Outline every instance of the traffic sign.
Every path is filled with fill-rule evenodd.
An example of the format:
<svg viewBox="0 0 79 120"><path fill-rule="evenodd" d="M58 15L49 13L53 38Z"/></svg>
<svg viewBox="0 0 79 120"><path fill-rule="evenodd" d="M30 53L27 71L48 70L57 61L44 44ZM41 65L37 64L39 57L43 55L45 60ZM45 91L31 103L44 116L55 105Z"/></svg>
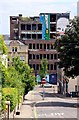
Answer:
<svg viewBox="0 0 79 120"><path fill-rule="evenodd" d="M46 82L45 78L42 79L42 84L45 84Z"/></svg>

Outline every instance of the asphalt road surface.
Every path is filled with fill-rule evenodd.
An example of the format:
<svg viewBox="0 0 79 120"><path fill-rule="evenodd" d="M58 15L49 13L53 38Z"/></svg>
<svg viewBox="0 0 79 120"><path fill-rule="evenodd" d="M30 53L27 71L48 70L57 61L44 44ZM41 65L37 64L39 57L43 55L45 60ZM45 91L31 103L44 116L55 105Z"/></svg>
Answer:
<svg viewBox="0 0 79 120"><path fill-rule="evenodd" d="M77 101L77 99L71 98L57 97L57 95L58 94L54 93L53 88L44 88L44 89L39 86L37 86L33 91L32 99L35 103L34 107L34 111L35 117L36 119L41 118L71 118L73 120L73 119L75 120L76 117L77 119L78 113L78 108L76 107ZM44 96L43 94L44 92Z"/></svg>

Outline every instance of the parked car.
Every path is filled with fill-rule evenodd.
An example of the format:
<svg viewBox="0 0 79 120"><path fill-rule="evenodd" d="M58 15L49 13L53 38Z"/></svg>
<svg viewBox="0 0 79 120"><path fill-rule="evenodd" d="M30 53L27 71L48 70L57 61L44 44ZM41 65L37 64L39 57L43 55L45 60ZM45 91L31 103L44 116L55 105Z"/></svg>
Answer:
<svg viewBox="0 0 79 120"><path fill-rule="evenodd" d="M45 83L44 86L46 88L51 88L52 86L53 85L49 83Z"/></svg>

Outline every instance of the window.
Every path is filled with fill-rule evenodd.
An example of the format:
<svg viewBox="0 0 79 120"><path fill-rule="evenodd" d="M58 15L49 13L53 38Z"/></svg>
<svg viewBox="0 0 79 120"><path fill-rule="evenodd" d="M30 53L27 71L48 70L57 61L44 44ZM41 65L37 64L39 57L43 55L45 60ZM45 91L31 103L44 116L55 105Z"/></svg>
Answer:
<svg viewBox="0 0 79 120"><path fill-rule="evenodd" d="M37 38L40 39L42 39L42 34L37 34Z"/></svg>
<svg viewBox="0 0 79 120"><path fill-rule="evenodd" d="M32 24L32 30L36 30L36 24Z"/></svg>
<svg viewBox="0 0 79 120"><path fill-rule="evenodd" d="M46 44L44 44L44 49L46 49Z"/></svg>
<svg viewBox="0 0 79 120"><path fill-rule="evenodd" d="M36 65L36 70L39 70L39 64Z"/></svg>
<svg viewBox="0 0 79 120"><path fill-rule="evenodd" d="M35 71L35 64L33 64L33 68Z"/></svg>
<svg viewBox="0 0 79 120"><path fill-rule="evenodd" d="M47 59L49 59L49 54L47 54Z"/></svg>
<svg viewBox="0 0 79 120"><path fill-rule="evenodd" d="M33 53L33 59L35 59L35 55Z"/></svg>
<svg viewBox="0 0 79 120"><path fill-rule="evenodd" d="M35 44L33 44L33 49L35 49Z"/></svg>
<svg viewBox="0 0 79 120"><path fill-rule="evenodd" d="M54 54L54 59L57 59L57 54Z"/></svg>
<svg viewBox="0 0 79 120"><path fill-rule="evenodd" d="M12 52L17 52L17 47L12 47Z"/></svg>
<svg viewBox="0 0 79 120"><path fill-rule="evenodd" d="M53 59L53 54L51 54L51 59Z"/></svg>
<svg viewBox="0 0 79 120"><path fill-rule="evenodd" d="M27 34L27 38L30 39L31 39L31 34Z"/></svg>
<svg viewBox="0 0 79 120"><path fill-rule="evenodd" d="M49 44L47 44L47 49L49 49Z"/></svg>
<svg viewBox="0 0 79 120"><path fill-rule="evenodd" d="M53 45L51 43L51 49L53 49Z"/></svg>
<svg viewBox="0 0 79 120"><path fill-rule="evenodd" d="M36 55L36 58L39 59L39 55Z"/></svg>
<svg viewBox="0 0 79 120"><path fill-rule="evenodd" d="M25 24L21 24L21 30L25 30Z"/></svg>
<svg viewBox="0 0 79 120"><path fill-rule="evenodd" d="M32 54L29 54L29 59L32 59Z"/></svg>
<svg viewBox="0 0 79 120"><path fill-rule="evenodd" d="M12 47L12 52L14 52L14 47Z"/></svg>
<svg viewBox="0 0 79 120"><path fill-rule="evenodd" d="M24 56L20 56L20 60L23 61L25 60L25 57Z"/></svg>
<svg viewBox="0 0 79 120"><path fill-rule="evenodd" d="M42 44L40 44L40 49L42 49Z"/></svg>
<svg viewBox="0 0 79 120"><path fill-rule="evenodd" d="M44 58L46 58L46 54L44 54Z"/></svg>
<svg viewBox="0 0 79 120"><path fill-rule="evenodd" d="M57 70L57 66L55 62L54 66L54 70Z"/></svg>
<svg viewBox="0 0 79 120"><path fill-rule="evenodd" d="M38 24L38 30L42 30L42 24Z"/></svg>
<svg viewBox="0 0 79 120"><path fill-rule="evenodd" d="M49 69L49 63L48 65L48 71Z"/></svg>
<svg viewBox="0 0 79 120"><path fill-rule="evenodd" d="M15 47L15 52L17 52L17 47Z"/></svg>
<svg viewBox="0 0 79 120"><path fill-rule="evenodd" d="M29 49L32 49L32 44L29 44Z"/></svg>
<svg viewBox="0 0 79 120"><path fill-rule="evenodd" d="M32 34L32 39L36 39L36 34Z"/></svg>
<svg viewBox="0 0 79 120"><path fill-rule="evenodd" d="M42 59L42 54L40 54L40 59Z"/></svg>
<svg viewBox="0 0 79 120"><path fill-rule="evenodd" d="M39 49L39 44L37 44L37 49Z"/></svg>
<svg viewBox="0 0 79 120"><path fill-rule="evenodd" d="M31 30L31 25L29 24L27 24L27 30Z"/></svg>
<svg viewBox="0 0 79 120"><path fill-rule="evenodd" d="M51 70L53 70L53 64L51 64Z"/></svg>

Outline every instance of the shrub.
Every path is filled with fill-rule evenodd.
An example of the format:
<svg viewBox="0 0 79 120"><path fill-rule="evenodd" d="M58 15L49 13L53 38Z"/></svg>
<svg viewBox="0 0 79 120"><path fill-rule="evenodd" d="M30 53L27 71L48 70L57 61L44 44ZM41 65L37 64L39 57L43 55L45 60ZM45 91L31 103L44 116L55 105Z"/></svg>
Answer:
<svg viewBox="0 0 79 120"><path fill-rule="evenodd" d="M16 88L2 88L2 101L4 97L6 101L10 101L10 111L12 111L15 107L18 102L18 98L19 100L18 96L18 92ZM5 108L5 107L4 106L4 108Z"/></svg>

